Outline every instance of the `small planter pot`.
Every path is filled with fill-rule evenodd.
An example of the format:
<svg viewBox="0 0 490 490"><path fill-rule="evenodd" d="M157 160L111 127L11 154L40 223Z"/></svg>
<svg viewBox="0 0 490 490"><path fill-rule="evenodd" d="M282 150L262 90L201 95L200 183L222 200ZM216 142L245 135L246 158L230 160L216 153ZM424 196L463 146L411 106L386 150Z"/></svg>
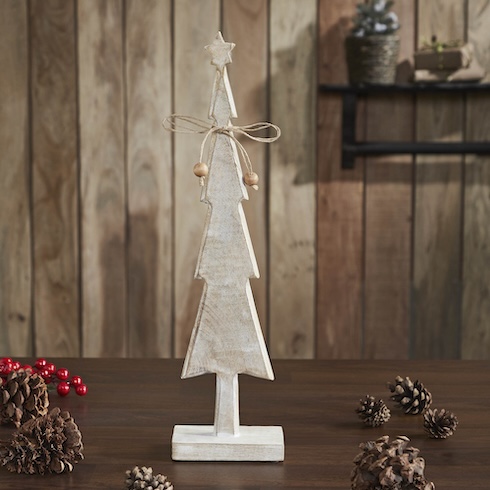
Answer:
<svg viewBox="0 0 490 490"><path fill-rule="evenodd" d="M400 42L399 37L394 34L390 35L375 35L360 37L349 35L345 41L345 46L349 80L351 84L373 83L374 84L391 84L395 82L396 71Z"/></svg>

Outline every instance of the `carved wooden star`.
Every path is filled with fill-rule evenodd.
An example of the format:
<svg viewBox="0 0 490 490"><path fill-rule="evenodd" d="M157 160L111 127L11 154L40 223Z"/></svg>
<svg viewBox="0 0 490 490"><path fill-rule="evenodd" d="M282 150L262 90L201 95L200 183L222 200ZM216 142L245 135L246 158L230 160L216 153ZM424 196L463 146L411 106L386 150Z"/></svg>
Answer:
<svg viewBox="0 0 490 490"><path fill-rule="evenodd" d="M225 65L232 62L231 55L231 51L234 49L235 45L234 43L225 42L220 31L213 42L205 47L212 57L211 64L217 67L222 72Z"/></svg>

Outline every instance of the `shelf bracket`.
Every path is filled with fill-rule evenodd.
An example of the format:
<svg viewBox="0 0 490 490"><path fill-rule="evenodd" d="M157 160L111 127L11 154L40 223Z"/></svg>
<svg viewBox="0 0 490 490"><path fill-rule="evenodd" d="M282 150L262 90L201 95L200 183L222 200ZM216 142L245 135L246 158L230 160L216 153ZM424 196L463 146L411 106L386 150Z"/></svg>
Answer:
<svg viewBox="0 0 490 490"><path fill-rule="evenodd" d="M435 93L443 95L454 94L481 93L488 94L490 90L490 83L444 83L438 84L361 85L357 86L320 84L320 91L326 93L337 93L342 95L342 122L341 126L342 138L341 169L354 169L356 156L399 154L467 154L490 155L490 141L430 142L397 142L389 141L367 142L360 142L356 140L357 100L359 95L365 97L370 94L425 93Z"/></svg>
<svg viewBox="0 0 490 490"><path fill-rule="evenodd" d="M357 99L357 95L352 92L342 94L342 168L347 169L354 169L355 163L355 152L351 151L356 144Z"/></svg>

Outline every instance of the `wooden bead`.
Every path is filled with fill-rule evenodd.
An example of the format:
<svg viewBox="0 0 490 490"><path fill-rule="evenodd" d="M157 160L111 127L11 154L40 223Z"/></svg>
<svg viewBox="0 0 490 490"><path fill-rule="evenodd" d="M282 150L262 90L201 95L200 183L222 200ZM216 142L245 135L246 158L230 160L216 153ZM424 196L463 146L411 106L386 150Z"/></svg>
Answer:
<svg viewBox="0 0 490 490"><path fill-rule="evenodd" d="M259 180L259 179L258 175L254 172L248 172L244 177L244 181L247 185L252 186L257 185Z"/></svg>
<svg viewBox="0 0 490 490"><path fill-rule="evenodd" d="M209 169L207 164L202 162L200 162L195 164L193 169L194 173L197 177L205 177L208 175Z"/></svg>

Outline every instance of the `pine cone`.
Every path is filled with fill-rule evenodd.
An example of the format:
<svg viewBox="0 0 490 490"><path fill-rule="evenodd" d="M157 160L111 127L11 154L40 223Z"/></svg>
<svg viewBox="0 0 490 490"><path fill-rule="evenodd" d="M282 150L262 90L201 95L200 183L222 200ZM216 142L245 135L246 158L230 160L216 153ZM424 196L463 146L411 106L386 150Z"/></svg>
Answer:
<svg viewBox="0 0 490 490"><path fill-rule="evenodd" d="M39 418L30 420L24 424L15 432L9 444L0 446L0 463L12 472L34 474L56 473L71 472L74 464L83 459L82 451L83 447L81 434L78 427L68 412L63 412L58 408L54 408L47 414Z"/></svg>
<svg viewBox="0 0 490 490"><path fill-rule="evenodd" d="M390 443L389 436L384 436L375 441L370 441L360 444L361 451L354 460L355 466L351 474L351 490L435 490L434 484L426 480L424 476L425 460L419 456L419 449L408 446L409 440L406 436L399 436Z"/></svg>
<svg viewBox="0 0 490 490"><path fill-rule="evenodd" d="M160 474L154 475L151 467L140 467L136 466L131 470L126 470L126 489L129 490L173 490L173 485L167 479L167 477Z"/></svg>
<svg viewBox="0 0 490 490"><path fill-rule="evenodd" d="M29 370L18 370L10 373L2 386L0 386L0 422L3 423L13 422L17 428L23 423L35 418L46 414L48 410L49 402L47 387L42 377L38 373L33 373Z"/></svg>
<svg viewBox="0 0 490 490"><path fill-rule="evenodd" d="M395 384L388 383L388 387L393 394L390 398L397 403L399 407L401 407L406 414L418 414L423 412L431 406L432 398L431 393L418 380L413 383L408 376L404 379L399 376L395 377Z"/></svg>
<svg viewBox="0 0 490 490"><path fill-rule="evenodd" d="M424 428L429 434L431 438L444 439L452 435L458 424L458 420L452 412L442 409L439 411L436 409L433 410L429 409L424 413Z"/></svg>
<svg viewBox="0 0 490 490"><path fill-rule="evenodd" d="M390 419L391 413L387 406L380 398L377 402L373 396L366 395L365 398L360 400L360 406L355 410L362 421L367 425L373 427L377 427L382 425Z"/></svg>

